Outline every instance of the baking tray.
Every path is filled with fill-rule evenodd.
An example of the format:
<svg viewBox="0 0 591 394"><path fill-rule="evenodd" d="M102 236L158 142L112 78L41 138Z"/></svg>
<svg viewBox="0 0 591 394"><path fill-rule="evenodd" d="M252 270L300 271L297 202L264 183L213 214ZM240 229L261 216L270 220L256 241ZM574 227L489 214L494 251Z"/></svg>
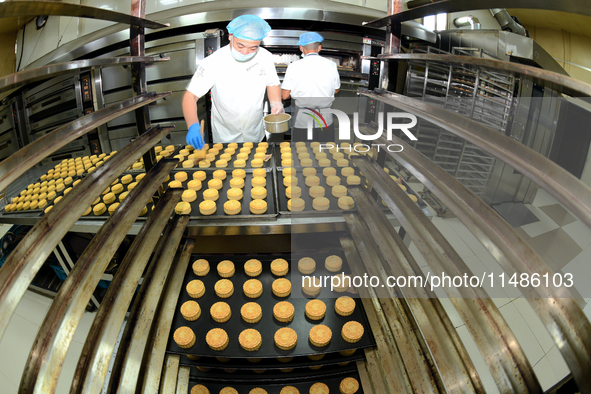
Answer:
<svg viewBox="0 0 591 394"><path fill-rule="evenodd" d="M203 257L210 262L210 271L206 277L197 277L189 266L183 284L172 325L167 351L172 353L214 357L235 358L267 358L303 356L326 353L332 353L355 348L359 349L376 345L360 301L352 315L345 317L339 316L333 311L336 298L323 298L323 292L330 292L330 289L323 289L319 297L326 303L327 309L326 316L320 321L315 322L305 317L305 305L309 299L301 297L300 282L292 282L292 294L285 298L276 297L271 290L272 283L276 278L270 271L270 262L279 257L291 262L291 253L281 254L247 255L193 255L191 262ZM186 301L191 300L185 289L187 284L194 279L200 279L204 282L206 290L204 296L196 300L200 305L202 313L199 319L193 322L186 321L180 313L180 306ZM263 284L263 295L256 299L251 299L245 296L242 290L243 283L249 278L244 272L243 264L250 259L259 259L263 264L263 273L257 277ZM217 274L216 265L223 260L232 260L237 271L231 279L234 286L234 293L230 298L222 299L215 295L214 286L221 277ZM274 345L273 338L276 331L282 327L291 327L299 335L296 347L290 350L281 350ZM250 352L241 348L238 341L239 333L248 328L258 329L263 339L263 344L258 351ZM320 348L313 346L308 339L309 329L318 324L324 324L331 328L333 335L328 346ZM228 334L230 342L226 350L218 351L211 350L205 340L206 333L213 328L223 328ZM354 344L347 343L340 334L342 326L349 320L359 321L364 327L365 333L361 340ZM296 315L290 323L280 323L273 318L272 307L279 301L290 301L294 306ZM189 349L181 349L172 338L174 331L181 326L189 326L194 332L197 339L195 345ZM240 309L246 302L258 302L264 311L259 323L250 324L243 321L240 314ZM228 303L232 311L231 319L224 323L217 323L211 317L209 311L212 304L222 300ZM344 263L342 267L346 267L346 261L341 253ZM286 277L290 279L290 272Z"/></svg>
<svg viewBox="0 0 591 394"><path fill-rule="evenodd" d="M54 201L59 197L64 196L64 192L68 187L72 187L73 183L77 180L81 179L85 176L82 176L77 175L72 177L73 180L71 184L66 187L60 192L56 192L56 197L52 200L47 202L47 206L42 209L27 210L15 211L6 212L5 207L1 210L2 215L10 215L14 214L18 216L20 214L39 214L40 217L44 214L44 210L48 207L54 205ZM41 182L40 177L33 183ZM22 191L19 191L18 197L19 196Z"/></svg>
<svg viewBox="0 0 591 394"><path fill-rule="evenodd" d="M328 386L331 393L340 393L339 386L341 381L347 377L352 377L358 380L360 386L356 394L362 394L363 390L358 372L354 363L350 365L337 371L323 371L328 373L314 375L309 372L319 372L317 371L309 371L302 375L291 373L274 372L271 379L265 379L260 377L264 374L250 373L250 380L234 379L234 373L215 374L216 378L209 378L207 374L196 370L195 368L191 368L189 383L189 390L196 384L201 384L208 388L211 393L218 393L225 387L229 386L235 388L240 394L247 394L254 388L259 387L265 389L268 394L280 394L281 389L286 386L293 386L297 388L301 394L308 394L311 386L316 382L320 382L324 383Z"/></svg>
<svg viewBox="0 0 591 394"><path fill-rule="evenodd" d="M329 199L330 203L330 210L322 211L313 210L313 198L309 196L309 191L310 187L306 186L302 168L296 168L296 176L298 180L298 186L302 189L301 197L305 202L305 209L302 211L289 212L287 205L288 199L285 193L286 188L283 184L283 168L277 168L277 183L279 206L279 212L283 215L299 215L306 216L312 213L316 215L342 215L343 210L338 207L338 199L331 194L332 187L326 184L326 177L322 175L323 167L316 167L317 175L320 180L319 186L325 187L325 197ZM333 167L337 170L337 174L341 179L341 185L349 187L353 185L347 185L345 176L340 175L341 167ZM359 170L355 167L351 167L355 169L355 175L360 176ZM365 184L365 179L361 176L361 185Z"/></svg>
<svg viewBox="0 0 591 394"><path fill-rule="evenodd" d="M301 198L305 201L305 210L293 212L288 210L287 205L288 199L285 193L286 188L283 184L283 173L284 168L277 168L277 177L276 181L279 207L279 213L282 215L288 215L309 216L310 214L319 215L342 215L344 210L338 208L338 198L332 196L331 191L332 187L326 184L326 177L322 175L323 167L315 167L317 171L317 175L320 180L319 186L325 187L325 197L329 199L330 203L330 210L322 211L314 210L312 203L313 198L309 196L309 191L310 187L306 186L305 182L305 178L303 174L303 168L296 168L296 176L298 180L298 185L302 190L302 194ZM421 207L427 206L417 193L408 186L403 180L402 183L406 188L406 192L413 195L418 199L417 204ZM356 167L350 166L355 170L355 175L360 176L361 180L360 186L366 185L371 186L363 175L361 175L360 170ZM347 185L346 178L340 174L341 167L332 167L337 170L337 174L341 179L341 185L348 187L354 187L354 185ZM388 208L382 204L382 200L378 196L378 202L384 211L389 212Z"/></svg>
<svg viewBox="0 0 591 394"><path fill-rule="evenodd" d="M292 158L294 165L290 167L307 168L302 166L297 153L295 145L295 142L292 142L291 148ZM276 167L282 168L285 167L281 165L281 149L278 143L274 147L274 155L275 159ZM312 165L307 167L317 167L321 168L309 144L306 143L307 151L310 155L310 159L312 160ZM322 152L327 154L327 159L331 161L330 167L336 167L336 161L332 159L332 155L328 151L323 149ZM347 155L345 154L344 158L349 160ZM349 166L352 166L350 160L349 162ZM344 150L339 152L346 153Z"/></svg>
<svg viewBox="0 0 591 394"><path fill-rule="evenodd" d="M191 203L191 208L190 219L256 219L266 218L271 219L277 217L277 205L275 189L275 180L269 167L265 169L267 173L266 180L267 197L264 199L267 203L267 212L263 214L251 214L249 205L252 200L250 194L251 184L254 169L244 169L246 173L245 181L245 185L243 189L242 210L240 214L234 215L229 215L225 214L223 205L227 200L227 192L230 188L230 181L233 169L227 168L220 169L226 171L227 175L226 179L222 181L224 186L219 191L219 198L216 202L217 209L216 213L209 215L202 215L199 210L199 203L203 201L203 191L207 189L207 182L213 178L213 172L221 168L215 168L211 169L205 168L199 169L185 169L187 176L187 180L182 183L184 190L188 189L187 185L193 178L193 174L198 171L204 171L206 174L206 179L202 182L202 186L201 190L197 191L197 199ZM165 182L164 189L168 188L169 183L174 180L174 175L180 171L171 173L169 182Z"/></svg>
<svg viewBox="0 0 591 394"><path fill-rule="evenodd" d="M260 361L254 362L249 361L245 358L231 358L221 361L212 357L201 357L196 360L189 359L186 355L182 355L180 363L183 365L206 367L217 369L225 369L229 368L236 369L240 371L251 371L254 369L260 369L273 370L289 368L308 370L309 367L320 366L330 366L348 362L354 362L366 359L362 349L358 349L352 356L341 356L338 352L326 354L321 360L312 360L305 356L299 356L288 362L281 362L274 358L261 358Z"/></svg>
<svg viewBox="0 0 591 394"><path fill-rule="evenodd" d="M120 203L119 198L120 194L129 191L128 187L130 183L137 182L136 178L141 172L129 173L134 177L132 181L128 184L123 185L121 179L126 174L122 174L117 180L123 187L123 191L115 196L115 200L112 204L116 203ZM81 216L78 220L86 220L101 219L106 220L112 215L109 215L108 209L110 205L105 204L107 209L103 215L96 216L93 212L85 216ZM147 219L149 215L152 211L154 207L153 199L146 204L148 211L145 215L141 215L136 219L143 220ZM100 194L101 202L103 202L104 195ZM109 185L110 189L113 185Z"/></svg>
<svg viewBox="0 0 591 394"><path fill-rule="evenodd" d="M266 158L263 161L263 168L267 169L273 167L274 148L273 143L269 143L266 154ZM254 168L249 166L251 160L253 160L256 152L257 143L253 143L253 147L250 154L246 160L246 167L240 167L243 169L252 169ZM244 146L244 143L238 143L238 147L236 150L236 152L228 162L228 166L225 168L235 169L233 163L236 159L237 154L240 153L240 149ZM215 167L215 161L211 163L211 167L199 168L197 164L195 167L184 169L182 167L182 162L174 170L188 170L195 169L199 170L214 169L220 169ZM224 143L223 148L217 156L216 154L216 160L219 160L220 155L224 153L224 150L228 147L229 143ZM210 149L214 145L210 144ZM173 158L174 154L169 157ZM175 155L179 153L175 153Z"/></svg>
<svg viewBox="0 0 591 394"><path fill-rule="evenodd" d="M170 144L166 145L154 145L157 146L161 146L163 150L169 145L173 145L175 149L174 150L170 155L165 158L166 159L173 159L175 155L179 154L178 153L181 149L185 149L185 145L177 144ZM129 174L136 175L141 173L145 173L146 171L145 167L143 168L138 169L134 169L130 167L131 168L126 169L122 175ZM143 158L143 154L142 156L139 158ZM157 153L156 156L158 156Z"/></svg>

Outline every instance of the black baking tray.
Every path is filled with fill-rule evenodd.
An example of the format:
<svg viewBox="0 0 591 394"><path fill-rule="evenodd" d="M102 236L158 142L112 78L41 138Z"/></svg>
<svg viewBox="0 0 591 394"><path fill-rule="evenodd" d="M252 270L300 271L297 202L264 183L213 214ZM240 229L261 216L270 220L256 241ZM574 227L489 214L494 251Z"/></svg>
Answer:
<svg viewBox="0 0 591 394"><path fill-rule="evenodd" d="M277 217L277 204L274 191L275 190L274 181L270 167L265 169L267 173L266 180L267 197L264 199L267 203L267 212L263 214L252 214L250 211L250 203L252 199L250 194L251 184L254 169L245 168L246 176L244 180L243 197L240 201L242 205L242 212L236 215L229 215L225 214L223 205L227 200L227 192L230 188L230 181L233 169L225 168L215 168L211 169L205 168L197 169L183 169L187 174L187 180L182 183L184 190L188 189L187 185L193 178L193 174L198 171L204 171L206 174L206 178L202 183L202 188L197 193L197 199L191 203L191 208L190 219L257 219L266 218L271 219ZM222 181L223 183L222 189L218 190L219 194L219 198L216 202L217 209L216 213L209 215L202 215L199 210L199 205L203 200L203 191L207 189L207 182L213 178L213 172L216 170L224 170L227 174L226 179ZM180 171L171 173L169 182L165 182L165 190L169 183L174 180L174 175Z"/></svg>
<svg viewBox="0 0 591 394"><path fill-rule="evenodd" d="M56 196L52 201L47 200L47 205L42 209L27 210L15 211L5 212L5 206L1 213L4 215L8 215L17 214L15 215L24 214L33 214L37 213L40 216L44 215L44 210L48 207L54 205L54 201L59 197L64 196L64 192L67 188L72 187L73 183L77 180L81 179L85 176L81 176L75 175L77 176L72 176L73 182L69 185L65 186L64 190L63 190L58 193L56 189ZM41 182L40 177L36 182ZM18 195L20 197L20 191Z"/></svg>
<svg viewBox="0 0 591 394"><path fill-rule="evenodd" d="M291 149L293 164L291 167L303 168L299 159L297 152L297 147L295 146L295 142L291 142ZM286 166L282 166L281 161L281 148L279 144L276 144L274 148L274 153L276 166L279 168L288 167ZM307 153L309 153L312 161L312 165L307 167L320 167L318 162L309 144L306 144L307 149ZM323 149L322 152L327 154L326 158L330 160L330 167L337 167L336 162L332 157L328 149ZM347 151L341 150L339 152L344 153L344 158L348 160ZM349 160L349 166L351 166L351 162Z"/></svg>
<svg viewBox="0 0 591 394"><path fill-rule="evenodd" d="M219 160L220 156L224 153L224 150L228 147L229 143L224 143L223 146L218 155L216 155L216 160L212 162L210 167L200 168L197 166L190 168L186 169L182 168L182 162L174 170L185 170L196 169L200 170L213 169L220 169L215 167L215 161ZM273 143L269 143L266 153L266 157L263 161L263 168L273 168L273 154L274 152ZM243 169L255 169L249 166L250 162L254 159L254 155L256 154L256 150L258 143L253 143L253 146L249 155L246 161L246 167L240 167ZM235 153L232 157L228 162L227 168L235 169L236 167L233 166L233 162L237 159L237 154L240 153L240 149L244 147L244 143L238 143L238 147ZM212 148L214 144L210 144L210 148ZM170 158L175 157L171 154ZM174 155L179 154L176 151Z"/></svg>
<svg viewBox="0 0 591 394"><path fill-rule="evenodd" d="M283 183L283 168L277 168L277 182L279 206L279 212L283 215L308 215L312 213L323 215L342 215L343 210L338 207L338 199L331 194L332 187L326 184L326 178L322 173L323 167L316 167L317 175L320 181L319 186L325 187L325 197L329 199L330 203L329 209L325 211L318 211L313 208L313 199L309 194L310 187L306 186L302 168L296 168L296 176L298 180L298 185L301 189L301 197L305 202L305 209L302 211L289 211L287 205L288 199L285 192L286 188ZM346 178L340 174L342 167L333 167L338 172L335 174L341 178L341 186L351 187L346 182ZM359 170L355 167L351 167L355 169L355 175L360 176ZM361 177L361 185L365 184L365 178Z"/></svg>
<svg viewBox="0 0 591 394"><path fill-rule="evenodd" d="M322 175L323 167L315 167L317 171L317 175L320 180L319 186L325 187L325 197L329 199L330 203L330 208L326 211L315 211L312 204L313 198L309 196L309 191L310 187L306 186L303 171L304 168L296 168L296 176L298 179L298 185L302 191L301 197L305 202L305 207L304 211L297 211L293 212L288 210L287 205L288 199L285 193L286 188L283 184L283 168L277 168L277 187L279 207L280 214L285 215L295 215L306 216L312 213L323 215L342 215L343 210L338 207L338 198L332 196L331 191L332 187L326 184L326 177ZM407 194L413 194L418 200L417 204L421 207L427 206L417 193L408 186L403 180L402 183L406 188ZM354 185L347 185L346 178L340 174L342 167L334 167L337 171L336 175L341 178L341 185L348 187L352 187ZM355 175L360 176L361 180L360 186L366 185L371 186L367 182L365 177L361 174L358 168L351 166L355 171ZM382 204L381 198L378 198L379 204L383 210L389 212L388 208Z"/></svg>
<svg viewBox="0 0 591 394"><path fill-rule="evenodd" d="M362 394L363 390L357 369L354 364L337 372L326 373L319 375L312 375L308 372L303 376L290 373L275 372L273 378L268 380L262 379L255 373L250 373L250 380L242 380L234 379L232 373L220 374L215 378L209 379L206 373L195 373L195 368L191 368L189 383L189 390L196 384L201 384L208 388L211 393L218 393L225 387L229 386L234 388L241 394L247 394L254 388L259 387L265 389L268 394L280 394L281 389L286 386L293 386L297 388L301 394L308 394L311 386L315 383L320 382L324 383L328 386L331 393L340 393L339 387L340 383L344 378L351 377L356 379L359 383L359 389L356 394Z"/></svg>
<svg viewBox="0 0 591 394"><path fill-rule="evenodd" d="M338 352L326 354L321 360L312 360L305 356L293 357L293 360L286 362L279 361L275 358L260 358L260 361L254 362L248 361L247 358L230 358L221 361L213 357L201 357L196 360L189 359L186 355L182 355L180 363L183 365L206 367L217 369L222 369L231 368L243 371L245 370L250 371L254 369L264 369L269 370L290 368L299 369L317 366L324 366L337 365L342 363L359 361L365 359L365 355L363 349L358 349L352 356L341 356Z"/></svg>
<svg viewBox="0 0 591 394"><path fill-rule="evenodd" d="M96 216L93 212L85 216L80 217L81 220L97 219L101 219L106 220L112 215L109 215L108 209L111 204L118 203L122 204L119 200L120 193L129 192L128 187L130 183L138 182L135 178L143 172L137 172L129 174L133 176L133 180L128 184L122 184L121 179L125 174L121 175L118 179L118 183L121 183L123 187L123 191L115 196L115 201L110 204L105 204L107 209L103 215ZM150 200L146 206L148 209L147 213L138 217L139 220L143 220L147 219L149 215L152 211L154 207L153 200ZM101 193L100 197L102 203L104 195ZM108 185L110 189L114 185ZM94 205L91 207L94 208Z"/></svg>
<svg viewBox="0 0 591 394"><path fill-rule="evenodd" d="M197 277L189 266L184 279L171 328L171 336L166 350L171 353L201 356L232 358L266 358L303 356L326 353L332 353L355 348L360 349L376 345L360 301L351 316L343 317L336 314L333 307L337 297L345 294L338 293L330 298L322 296L331 289L323 289L319 297L326 303L327 309L326 316L320 321L312 321L305 317L305 304L310 300L302 297L299 273L292 276L300 282L292 282L292 293L289 297L279 298L272 293L271 284L276 278L270 271L270 262L279 257L291 262L292 254L280 254L250 255L193 255L191 262L203 257L209 261L211 270L206 277ZM204 282L206 289L205 295L196 300L203 311L199 319L193 322L186 321L180 313L180 306L186 301L191 300L185 289L187 284L194 279L200 279ZM243 283L250 278L245 275L243 266L245 261L258 258L263 264L263 273L257 277L263 284L263 295L256 299L247 298L242 291ZM222 299L215 295L214 286L220 278L216 269L218 262L228 259L235 263L236 272L231 279L234 286L234 293L230 298ZM295 330L298 335L296 348L286 351L275 347L273 339L275 332L282 327L289 327ZM240 332L248 328L257 329L263 338L263 343L259 351L249 352L240 347L238 339ZM316 324L324 324L331 328L333 335L328 346L320 348L314 346L308 341L309 330ZM230 343L224 351L216 351L210 349L205 340L206 333L213 328L223 328L228 334ZM361 340L354 344L344 341L341 335L342 326L349 320L359 321L364 327L365 333ZM172 338L174 331L181 326L189 326L194 332L197 339L195 345L189 349L181 349ZM290 323L281 323L274 319L272 309L278 301L289 301L295 306L295 317ZM262 306L263 314L261 320L254 324L245 323L240 314L240 309L246 302L257 302ZM209 314L210 306L219 301L225 301L230 305L232 312L230 320L224 323L216 323ZM288 280L293 267L297 272L297 259L287 276ZM344 263L346 267L346 261L341 253Z"/></svg>

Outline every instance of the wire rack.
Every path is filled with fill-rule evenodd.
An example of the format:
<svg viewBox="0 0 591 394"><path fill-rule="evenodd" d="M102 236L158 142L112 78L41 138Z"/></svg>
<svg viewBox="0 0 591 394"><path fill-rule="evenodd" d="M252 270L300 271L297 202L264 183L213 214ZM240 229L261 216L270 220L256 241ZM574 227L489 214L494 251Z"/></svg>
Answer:
<svg viewBox="0 0 591 394"><path fill-rule="evenodd" d="M516 81L514 75L473 66L427 61L410 60L408 68L404 94L441 107L482 123L504 134L508 125ZM417 135L418 140L414 143L414 147L452 175L473 192L479 196L483 195L496 159L472 144L424 120L419 120ZM480 48L454 48L451 54L469 56L491 56ZM431 47L412 48L411 53L446 54L451 53Z"/></svg>

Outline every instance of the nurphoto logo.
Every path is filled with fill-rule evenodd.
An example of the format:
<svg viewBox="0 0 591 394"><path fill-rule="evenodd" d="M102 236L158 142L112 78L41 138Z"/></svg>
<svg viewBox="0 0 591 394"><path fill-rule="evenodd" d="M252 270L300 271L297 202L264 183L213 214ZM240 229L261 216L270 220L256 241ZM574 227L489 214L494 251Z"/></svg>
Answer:
<svg viewBox="0 0 591 394"><path fill-rule="evenodd" d="M362 141L374 141L382 136L384 129L384 117L386 120L386 139L391 142L393 130L400 130L412 141L417 141L417 138L408 130L417 124L417 119L415 115L408 113L388 112L385 117L383 112L378 112L378 128L375 134L365 134L360 132L359 127L359 116L358 112L353 112L353 131L355 136ZM339 122L338 138L342 141L347 141L351 140L351 122L348 115L344 112L340 110L330 108L326 108L321 111L325 114L332 114L336 116ZM328 126L323 116L319 111L309 108L305 108L307 112L303 112L310 117L307 124L307 140L313 140L313 121L316 121L321 130ZM367 152L373 147L377 147L379 152L381 145L391 152L400 152L404 148L399 144L357 144L353 149L358 153ZM397 123L403 119L410 119L410 123ZM326 149L331 149L327 146Z"/></svg>

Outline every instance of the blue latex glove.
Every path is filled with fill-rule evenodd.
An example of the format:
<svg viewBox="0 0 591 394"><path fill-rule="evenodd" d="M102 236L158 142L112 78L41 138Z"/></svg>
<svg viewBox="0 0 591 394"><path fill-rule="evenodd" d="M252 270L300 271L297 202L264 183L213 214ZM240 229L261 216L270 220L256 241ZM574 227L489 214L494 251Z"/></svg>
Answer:
<svg viewBox="0 0 591 394"><path fill-rule="evenodd" d="M191 145L197 150L198 150L202 149L204 145L203 138L201 132L201 128L198 122L194 124L189 127L189 129L186 138L186 142Z"/></svg>

